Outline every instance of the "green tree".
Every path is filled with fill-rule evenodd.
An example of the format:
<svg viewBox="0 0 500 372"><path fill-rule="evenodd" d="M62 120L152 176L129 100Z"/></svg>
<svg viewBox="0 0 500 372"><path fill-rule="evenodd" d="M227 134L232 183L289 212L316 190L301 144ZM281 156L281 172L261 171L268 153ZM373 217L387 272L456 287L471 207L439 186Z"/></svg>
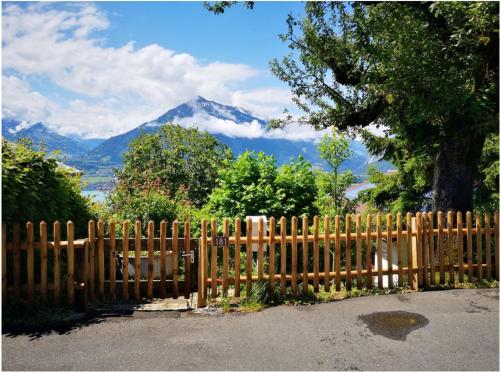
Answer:
<svg viewBox="0 0 500 372"><path fill-rule="evenodd" d="M498 209L499 201L499 172L500 168L498 150L500 146L498 133L491 135L486 139L479 168L480 176L481 176L476 188L475 199L475 209L482 211L490 211Z"/></svg>
<svg viewBox="0 0 500 372"><path fill-rule="evenodd" d="M317 209L313 205L317 192L315 181L315 176L311 164L300 157L289 164L277 167L275 158L264 154L246 151L233 161L226 161L219 174L218 187L213 190L205 209L210 214L220 217L235 217L244 218L248 215L263 215L277 217L299 215L303 214L312 215L317 213Z"/></svg>
<svg viewBox="0 0 500 372"><path fill-rule="evenodd" d="M432 206L434 210L471 210L474 187L479 175L478 170L486 137L498 131L498 2L308 2L305 6L306 16L302 19L288 18L288 31L281 37L292 52L280 61L271 61L272 72L291 87L296 103L307 113L302 120L317 128L332 126L345 130L362 132L368 147L371 151L398 165L405 178L415 175L425 178L432 191ZM371 124L385 127L386 136L381 140L365 130ZM416 167L405 165L417 161L426 162ZM419 183L421 179L415 178L411 183Z"/></svg>
<svg viewBox="0 0 500 372"><path fill-rule="evenodd" d="M343 162L353 155L349 147L350 146L348 138L343 134L338 133L333 128L331 135L324 135L317 147L321 158L327 162L333 171L329 172L318 172L317 178L318 194L318 198L315 203L321 214L333 216L353 212L355 208L355 202L348 199L346 195L347 189L356 181L351 171L340 173L339 168Z"/></svg>
<svg viewBox="0 0 500 372"><path fill-rule="evenodd" d="M11 228L13 223L18 223L22 225L28 221L32 221L36 224L44 219L49 225L58 219L63 224L72 219L75 225L75 234L85 236L88 220L92 217L89 200L81 195L79 177L71 175L67 168L60 167L56 159L48 157L43 151L35 151L30 148L30 144L25 142L11 143L6 140L2 139L2 221Z"/></svg>
<svg viewBox="0 0 500 372"><path fill-rule="evenodd" d="M166 124L155 134L144 134L133 141L128 152L124 156L124 167L116 172L117 179L116 192L125 195L144 194L154 190L174 196L179 189L185 190L188 199L195 207L201 207L216 184L218 171L224 160L232 157L230 151L214 137L206 132L193 128L183 128L179 125Z"/></svg>

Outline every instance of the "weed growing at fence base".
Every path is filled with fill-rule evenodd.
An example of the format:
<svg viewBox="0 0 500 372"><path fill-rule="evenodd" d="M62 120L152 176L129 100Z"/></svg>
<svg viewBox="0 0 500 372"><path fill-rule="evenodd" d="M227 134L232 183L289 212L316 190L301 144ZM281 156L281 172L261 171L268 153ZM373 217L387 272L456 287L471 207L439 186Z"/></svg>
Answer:
<svg viewBox="0 0 500 372"><path fill-rule="evenodd" d="M374 295L401 294L417 292L407 285L392 289L381 289L377 288L369 289L356 289L355 287L349 292L342 284L341 291L325 291L324 287L320 285L320 290L315 293L312 285L309 285L307 294L303 294L303 289L301 283L297 287L297 294L293 295L289 287L283 296L279 291L279 287L272 291L267 281L255 282L248 297L243 289L241 298L230 297L222 298L216 300L212 300L210 306L222 308L224 313L233 312L255 312L260 311L267 307L279 305L308 305L318 303L323 303L342 300L355 297ZM474 283L458 283L454 285L436 285L426 289L428 290L438 290L454 288L499 288L499 283L495 280L491 281L483 280L482 282Z"/></svg>

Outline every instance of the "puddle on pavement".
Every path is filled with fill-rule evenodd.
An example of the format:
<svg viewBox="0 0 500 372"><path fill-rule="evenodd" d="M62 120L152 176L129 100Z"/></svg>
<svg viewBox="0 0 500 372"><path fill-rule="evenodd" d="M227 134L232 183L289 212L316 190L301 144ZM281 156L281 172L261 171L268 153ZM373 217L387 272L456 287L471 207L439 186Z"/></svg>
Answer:
<svg viewBox="0 0 500 372"><path fill-rule="evenodd" d="M360 316L358 317L368 328L373 334L383 336L394 340L405 341L408 334L415 330L426 326L430 321L422 315L414 313L402 311L390 311L388 312L377 312Z"/></svg>

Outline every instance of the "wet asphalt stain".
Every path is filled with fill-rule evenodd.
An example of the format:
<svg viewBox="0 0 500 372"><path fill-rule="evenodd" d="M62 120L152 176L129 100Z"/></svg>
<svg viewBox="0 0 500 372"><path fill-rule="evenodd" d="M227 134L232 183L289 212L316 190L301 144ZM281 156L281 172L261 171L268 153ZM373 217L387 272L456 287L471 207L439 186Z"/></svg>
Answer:
<svg viewBox="0 0 500 372"><path fill-rule="evenodd" d="M410 298L408 296L401 294L397 294L396 297L400 302L411 302Z"/></svg>
<svg viewBox="0 0 500 372"><path fill-rule="evenodd" d="M491 312L491 309L487 307L478 305L476 302L472 301L468 301L468 307L466 308L466 312L469 313L476 313Z"/></svg>
<svg viewBox="0 0 500 372"><path fill-rule="evenodd" d="M380 335L387 338L400 341L405 341L408 334L417 329L424 327L429 324L429 320L422 315L414 313L402 311L391 311L387 312L377 312L359 316L358 319L363 322L374 335Z"/></svg>

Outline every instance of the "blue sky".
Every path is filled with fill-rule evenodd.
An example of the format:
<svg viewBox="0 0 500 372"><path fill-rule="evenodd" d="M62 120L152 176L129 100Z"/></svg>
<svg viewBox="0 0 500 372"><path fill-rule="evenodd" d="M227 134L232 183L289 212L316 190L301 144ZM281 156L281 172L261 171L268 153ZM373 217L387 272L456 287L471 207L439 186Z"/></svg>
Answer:
<svg viewBox="0 0 500 372"><path fill-rule="evenodd" d="M290 12L297 16L303 14L303 2L257 2L253 10L248 10L240 3L219 16L207 11L201 2L107 2L85 3L26 3L4 2L2 6L2 41L3 45L2 70L2 115L33 122L42 121L60 133L81 135L87 137L105 137L121 133L158 116L167 110L198 95L227 104L241 106L264 118L275 117L286 107L293 110L289 88L269 73L268 64L270 59L288 54L287 48L277 36L286 31L286 17Z"/></svg>

